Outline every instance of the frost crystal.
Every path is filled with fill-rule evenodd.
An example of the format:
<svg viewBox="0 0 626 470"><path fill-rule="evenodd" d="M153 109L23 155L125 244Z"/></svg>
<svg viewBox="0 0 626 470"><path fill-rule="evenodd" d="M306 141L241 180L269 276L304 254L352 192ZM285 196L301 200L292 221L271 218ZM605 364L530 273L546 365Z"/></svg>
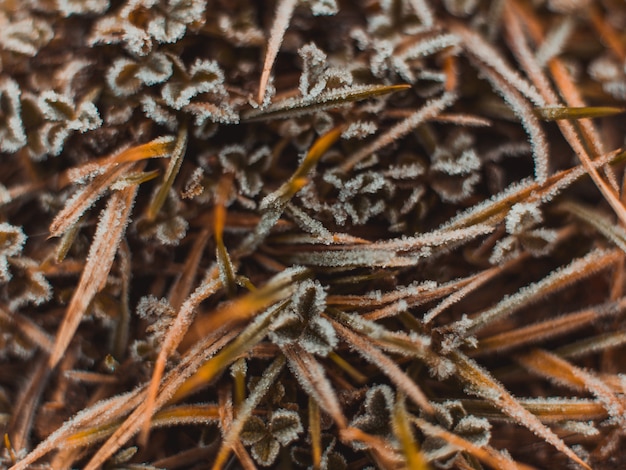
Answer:
<svg viewBox="0 0 626 470"><path fill-rule="evenodd" d="M47 22L38 18L28 17L21 19L12 19L7 17L5 13L0 12L0 46L6 50L29 56L35 56L41 48L51 40L54 35L53 30Z"/></svg>
<svg viewBox="0 0 626 470"><path fill-rule="evenodd" d="M21 118L20 89L16 82L8 78L4 77L0 79L0 151L7 152L15 152L26 144L26 137Z"/></svg>
<svg viewBox="0 0 626 470"><path fill-rule="evenodd" d="M324 356L334 349L338 341L334 329L329 321L319 315L324 311L326 295L321 285L316 281L306 280L301 283L292 297L292 302L285 312L281 314L273 325L270 337L275 344L282 345L297 342L308 352Z"/></svg>

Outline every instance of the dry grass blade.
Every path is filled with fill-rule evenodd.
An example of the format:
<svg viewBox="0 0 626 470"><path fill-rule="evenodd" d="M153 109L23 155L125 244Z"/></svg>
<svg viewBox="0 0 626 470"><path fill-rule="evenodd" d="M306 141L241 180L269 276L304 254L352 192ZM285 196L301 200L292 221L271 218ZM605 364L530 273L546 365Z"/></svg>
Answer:
<svg viewBox="0 0 626 470"><path fill-rule="evenodd" d="M593 210L581 204L578 204L570 201L559 204L558 208L572 214L584 222L594 227L606 237L626 253L626 230L621 226L614 223L607 218L599 214L597 210Z"/></svg>
<svg viewBox="0 0 626 470"><path fill-rule="evenodd" d="M152 376L147 390L146 405L146 419L142 428L142 434L139 438L146 444L150 426L150 418L154 412L154 407L159 386L168 358L173 354L187 332L191 324L197 306L204 300L215 293L222 286L221 282L214 277L208 276L189 298L184 302L176 316L176 318L168 330L166 334L156 359Z"/></svg>
<svg viewBox="0 0 626 470"><path fill-rule="evenodd" d="M355 102L386 95L387 94L410 89L410 85L402 84L397 85L356 85L333 89L326 91L320 95L313 98L305 97L300 97L288 98L277 102L265 108L250 111L243 116L244 122L251 122L267 120L292 118L300 116L343 106Z"/></svg>
<svg viewBox="0 0 626 470"><path fill-rule="evenodd" d="M501 352L524 345L535 343L587 327L591 323L601 318L608 316L618 315L626 309L626 299L623 298L617 301L604 304L580 311L515 329L480 339L477 349L471 352L473 356L485 355L497 351Z"/></svg>
<svg viewBox="0 0 626 470"><path fill-rule="evenodd" d="M333 324L339 336L368 361L375 365L401 390L416 404L423 410L428 413L433 413L434 409L426 396L423 392L399 367L396 363L371 344L369 340L352 331L340 323L334 321Z"/></svg>
<svg viewBox="0 0 626 470"><path fill-rule="evenodd" d="M603 404L608 413L622 425L623 425L625 417L625 408L622 400L616 396L609 386L593 374L573 365L567 361L545 350L536 349L517 358L518 362L530 371L537 373L556 383L578 389L586 389L597 397L599 402Z"/></svg>
<svg viewBox="0 0 626 470"><path fill-rule="evenodd" d="M458 352L454 352L449 356L457 368L458 376L465 384L471 387L472 394L477 395L492 403L515 421L524 426L553 446L572 460L587 470L592 469L574 453L556 434L543 424L538 418L528 411L501 385L491 378L487 372L470 359Z"/></svg>
<svg viewBox="0 0 626 470"><path fill-rule="evenodd" d="M289 367L298 381L309 396L315 400L319 406L331 416L340 429L345 429L347 426L347 421L343 414L338 398L326 376L322 367L314 358L311 354L295 344L286 345L281 348L288 361Z"/></svg>
<svg viewBox="0 0 626 470"><path fill-rule="evenodd" d="M606 269L618 261L620 253L612 249L612 251L594 251L581 258L577 259L567 266L555 270L540 281L526 286L513 295L506 297L499 303L471 319L471 324L467 330L468 334L474 333L484 327L513 313L528 304L536 302L544 297L580 280L590 276L600 270Z"/></svg>
<svg viewBox="0 0 626 470"><path fill-rule="evenodd" d="M297 4L297 0L279 0L277 5L273 24L271 29L261 76L259 86L258 103L263 104L267 87L269 80L272 67L276 57L285 32L288 26L294 11Z"/></svg>
<svg viewBox="0 0 626 470"><path fill-rule="evenodd" d="M174 147L171 152L169 164L165 173L163 182L154 196L146 212L146 217L148 221L153 221L163 205L178 173L182 164L187 145L188 133L186 124L182 124L179 130Z"/></svg>
<svg viewBox="0 0 626 470"><path fill-rule="evenodd" d="M116 253L128 222L137 190L137 186L132 186L112 194L101 216L81 278L68 307L66 315L57 333L54 347L49 359L49 364L51 368L55 367L69 344L80 322L82 317L96 293L104 287Z"/></svg>
<svg viewBox="0 0 626 470"><path fill-rule="evenodd" d="M538 117L546 121L565 120L576 120L588 118L598 118L616 115L626 112L626 109L614 107L558 107L541 107L535 108L535 112Z"/></svg>
<svg viewBox="0 0 626 470"><path fill-rule="evenodd" d="M563 358L575 358L604 351L613 348L617 348L626 344L626 332L618 331L594 336L580 340L558 348L554 352Z"/></svg>

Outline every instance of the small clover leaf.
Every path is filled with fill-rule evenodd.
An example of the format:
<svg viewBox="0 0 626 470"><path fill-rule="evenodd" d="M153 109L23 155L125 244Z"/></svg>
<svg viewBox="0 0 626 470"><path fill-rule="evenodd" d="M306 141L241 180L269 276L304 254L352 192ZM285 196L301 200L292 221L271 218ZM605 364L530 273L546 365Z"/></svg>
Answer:
<svg viewBox="0 0 626 470"><path fill-rule="evenodd" d="M8 78L2 78L0 81L0 151L7 152L15 152L26 144L27 141L21 116L20 89L16 82Z"/></svg>
<svg viewBox="0 0 626 470"><path fill-rule="evenodd" d="M393 439L393 434L391 424L394 402L394 394L390 387L386 385L375 385L367 391L364 403L364 413L359 415L351 421L350 426L358 428L369 434L383 437L387 439ZM364 444L354 442L353 446L358 449L362 449L366 448Z"/></svg>
<svg viewBox="0 0 626 470"><path fill-rule="evenodd" d="M291 304L277 319L270 334L271 340L278 345L282 345L297 342L308 352L324 356L334 349L338 342L336 334L330 322L320 316L326 305L326 295L319 281L304 280L298 287L292 298Z"/></svg>
<svg viewBox="0 0 626 470"><path fill-rule="evenodd" d="M273 464L280 450L281 445L285 446L297 439L297 437L303 430L299 414L297 412L283 409L279 409L272 413L267 424L262 420L255 416L248 418L239 437L242 443L251 447L252 452L252 456L261 466L269 466Z"/></svg>

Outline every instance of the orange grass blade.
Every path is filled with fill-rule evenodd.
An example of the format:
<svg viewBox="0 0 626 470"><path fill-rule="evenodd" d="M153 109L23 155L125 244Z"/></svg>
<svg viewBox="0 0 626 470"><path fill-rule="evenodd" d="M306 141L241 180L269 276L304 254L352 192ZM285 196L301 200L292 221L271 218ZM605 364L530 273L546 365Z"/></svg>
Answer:
<svg viewBox="0 0 626 470"><path fill-rule="evenodd" d="M103 211L92 243L82 275L67 310L66 315L57 333L54 347L49 359L49 367L54 368L61 358L72 338L86 310L96 294L104 287L116 253L130 216L131 211L137 190L137 186L132 186L112 194L106 207Z"/></svg>

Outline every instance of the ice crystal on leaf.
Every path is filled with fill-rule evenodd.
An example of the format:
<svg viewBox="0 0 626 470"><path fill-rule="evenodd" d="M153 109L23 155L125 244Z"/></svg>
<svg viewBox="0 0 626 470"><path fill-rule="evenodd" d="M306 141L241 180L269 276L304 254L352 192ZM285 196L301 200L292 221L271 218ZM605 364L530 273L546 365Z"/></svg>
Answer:
<svg viewBox="0 0 626 470"><path fill-rule="evenodd" d="M88 15L101 14L107 11L110 5L108 0L57 0L59 9L64 16L77 15Z"/></svg>
<svg viewBox="0 0 626 470"><path fill-rule="evenodd" d="M251 197L256 196L261 190L263 186L262 175L267 169L270 162L271 152L268 146L261 147L254 151L249 151L244 147L238 144L234 144L222 148L218 154L218 158L222 166L225 171L234 173L242 194Z"/></svg>
<svg viewBox="0 0 626 470"><path fill-rule="evenodd" d="M16 82L3 76L0 80L0 151L7 152L15 152L26 144L26 136L22 122L21 116L20 89Z"/></svg>
<svg viewBox="0 0 626 470"><path fill-rule="evenodd" d="M252 455L256 462L263 466L269 466L273 464L277 457L281 446L285 446L294 441L303 430L298 412L280 409L273 412L269 417L267 423L255 416L250 417L246 422L240 436L241 441L245 445L251 446Z"/></svg>
<svg viewBox="0 0 626 470"><path fill-rule="evenodd" d="M172 75L173 68L172 63L168 56L162 53L154 52L136 61L128 58L119 58L112 64L107 73L107 82L112 91L118 96L129 96L136 93L143 85L150 86L164 82Z"/></svg>
<svg viewBox="0 0 626 470"><path fill-rule="evenodd" d="M480 180L479 170L481 169L482 163L474 148L474 139L470 134L462 131L453 134L447 139L447 143L437 146L432 156L432 162L430 169L432 180L431 186L445 202L460 202L471 196L476 185Z"/></svg>
<svg viewBox="0 0 626 470"><path fill-rule="evenodd" d="M4 12L0 12L0 46L5 50L29 56L33 56L53 38L54 34L52 29L48 23L42 19L28 16L13 18L9 18Z"/></svg>
<svg viewBox="0 0 626 470"><path fill-rule="evenodd" d="M6 223L0 223L0 282L7 282L11 277L9 270L9 266L7 258L19 255L21 252L26 239L26 237L22 229L14 226L5 222Z"/></svg>
<svg viewBox="0 0 626 470"><path fill-rule="evenodd" d="M506 217L505 222L506 232L510 235L498 241L493 250L490 260L493 264L499 264L517 255L522 249L528 252L534 256L542 256L549 252L552 248L557 236L556 231L542 227L537 227L543 220L541 212L539 208L536 204L528 203L520 203L513 206Z"/></svg>
<svg viewBox="0 0 626 470"><path fill-rule="evenodd" d="M315 44L311 43L300 48L298 52L303 62L303 71L300 77L299 89L303 97L312 101L315 97L319 96L325 88L330 87L334 88L352 84L353 77L348 71L334 67L328 66L328 59L325 53L318 48Z"/></svg>
<svg viewBox="0 0 626 470"><path fill-rule="evenodd" d="M57 156L61 153L66 140L72 132L84 133L98 128L102 123L97 107L91 101L81 101L77 105L71 97L51 91L45 91L39 98L37 104L46 121L40 131L43 147L49 149L49 153L53 156Z"/></svg>
<svg viewBox="0 0 626 470"><path fill-rule="evenodd" d="M279 345L298 343L308 352L324 356L334 349L338 341L331 323L326 319L320 316L325 308L326 295L321 285L316 281L306 280L300 284L292 297L291 303L284 313L280 315L273 325L270 335L271 340Z"/></svg>
<svg viewBox="0 0 626 470"><path fill-rule="evenodd" d="M162 87L161 96L168 105L174 109L179 110L190 103L191 99L200 94L210 92L219 96L226 94L223 86L224 76L222 71L218 64L214 61L210 61L197 59L187 71L181 63L176 64L178 73Z"/></svg>
<svg viewBox="0 0 626 470"><path fill-rule="evenodd" d="M90 40L94 44L113 44L122 43L128 51L135 55L140 56L146 55L152 51L155 43L174 43L183 37L190 26L198 27L203 23L205 4L200 0L128 0L117 14L103 17L96 24Z"/></svg>

